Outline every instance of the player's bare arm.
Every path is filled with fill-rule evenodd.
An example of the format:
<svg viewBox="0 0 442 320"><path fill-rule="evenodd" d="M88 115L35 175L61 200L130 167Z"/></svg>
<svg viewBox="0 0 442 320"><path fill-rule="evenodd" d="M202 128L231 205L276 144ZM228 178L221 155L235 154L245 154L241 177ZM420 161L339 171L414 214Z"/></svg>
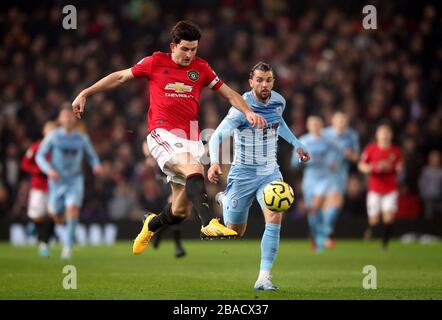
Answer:
<svg viewBox="0 0 442 320"><path fill-rule="evenodd" d="M252 111L249 106L239 93L233 90L224 83L217 91L220 95L226 99L230 104L245 114L246 118L253 127L258 129L262 128L267 125L267 121L261 116Z"/></svg>
<svg viewBox="0 0 442 320"><path fill-rule="evenodd" d="M368 164L362 161L361 160L358 164L358 167L359 171L365 174L369 174L371 173L371 169L372 169L370 164Z"/></svg>
<svg viewBox="0 0 442 320"><path fill-rule="evenodd" d="M84 111L87 97L97 93L103 92L112 89L121 85L129 80L134 78L130 68L128 69L122 70L112 73L105 77L101 79L91 86L81 91L79 95L75 99L72 104L73 111L76 117L80 119Z"/></svg>

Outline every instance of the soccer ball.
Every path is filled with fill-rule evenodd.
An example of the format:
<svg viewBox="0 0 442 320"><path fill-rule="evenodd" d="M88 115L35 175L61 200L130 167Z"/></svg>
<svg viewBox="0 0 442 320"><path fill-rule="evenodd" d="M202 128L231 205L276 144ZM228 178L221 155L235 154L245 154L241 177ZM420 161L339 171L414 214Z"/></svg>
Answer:
<svg viewBox="0 0 442 320"><path fill-rule="evenodd" d="M294 201L294 192L291 186L286 183L282 181L274 181L265 186L263 193L263 198L265 205L269 210L278 212L282 212L286 211L290 208Z"/></svg>

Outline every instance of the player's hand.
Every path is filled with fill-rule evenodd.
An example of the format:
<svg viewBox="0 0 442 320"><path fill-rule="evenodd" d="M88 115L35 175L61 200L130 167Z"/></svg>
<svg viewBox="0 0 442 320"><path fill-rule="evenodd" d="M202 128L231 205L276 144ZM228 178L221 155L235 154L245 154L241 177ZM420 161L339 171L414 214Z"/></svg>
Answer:
<svg viewBox="0 0 442 320"><path fill-rule="evenodd" d="M47 175L49 179L56 181L59 180L59 175L57 171L52 169L48 172L48 174Z"/></svg>
<svg viewBox="0 0 442 320"><path fill-rule="evenodd" d="M97 165L93 167L93 171L94 175L98 175L99 176L103 175L104 171L103 172L103 167L101 165Z"/></svg>
<svg viewBox="0 0 442 320"><path fill-rule="evenodd" d="M75 116L80 120L84 112L86 101L86 96L82 93L80 93L75 99L72 104L73 112Z"/></svg>
<svg viewBox="0 0 442 320"><path fill-rule="evenodd" d="M218 184L219 180L219 177L223 174L220 165L217 163L213 163L215 164L212 164L208 171L208 179L211 183Z"/></svg>
<svg viewBox="0 0 442 320"><path fill-rule="evenodd" d="M301 162L306 162L310 160L310 156L308 152L303 152L305 151L301 148L297 148L296 151L297 155Z"/></svg>
<svg viewBox="0 0 442 320"><path fill-rule="evenodd" d="M252 111L250 111L245 114L245 115L248 121L252 126L253 127L257 129L261 129L267 125L267 121L261 116Z"/></svg>

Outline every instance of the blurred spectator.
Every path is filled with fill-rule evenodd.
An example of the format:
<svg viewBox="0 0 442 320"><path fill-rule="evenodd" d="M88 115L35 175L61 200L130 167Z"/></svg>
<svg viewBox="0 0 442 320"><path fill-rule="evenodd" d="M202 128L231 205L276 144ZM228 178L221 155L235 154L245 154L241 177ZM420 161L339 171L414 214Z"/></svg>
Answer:
<svg viewBox="0 0 442 320"><path fill-rule="evenodd" d="M442 193L442 173L441 156L441 152L437 150L432 150L428 156L428 163L423 169L421 174L419 178L419 188L422 199L424 203L424 215L426 219L431 219L435 216L441 214L442 210L442 201L441 197Z"/></svg>

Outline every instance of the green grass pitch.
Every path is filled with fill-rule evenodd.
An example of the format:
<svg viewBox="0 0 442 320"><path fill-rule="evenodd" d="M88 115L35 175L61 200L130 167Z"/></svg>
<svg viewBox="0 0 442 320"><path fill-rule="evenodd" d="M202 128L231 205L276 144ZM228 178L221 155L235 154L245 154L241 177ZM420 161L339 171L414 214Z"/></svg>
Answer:
<svg viewBox="0 0 442 320"><path fill-rule="evenodd" d="M379 242L338 241L336 248L320 254L309 252L307 241L295 240L282 240L276 263L273 269L273 282L281 288L276 292L253 291L252 287L257 277L260 259L260 240L227 240L213 241L185 240L184 244L188 254L185 258L175 259L173 243L165 240L157 250L150 248L140 256L132 256L130 242L120 242L113 246L99 246L75 247L73 260L66 262L59 259L61 248L56 246L51 248L52 257L48 258L37 257L37 247L13 247L5 243L0 244L0 299L145 299L156 300L207 299L391 299L442 299L442 244L425 245L392 243L388 252L381 252ZM62 273L64 265L74 265L77 271L77 290L67 290L62 287L63 279L67 274ZM365 275L362 270L365 265L374 265L377 271L377 290L365 290L362 285Z"/></svg>

